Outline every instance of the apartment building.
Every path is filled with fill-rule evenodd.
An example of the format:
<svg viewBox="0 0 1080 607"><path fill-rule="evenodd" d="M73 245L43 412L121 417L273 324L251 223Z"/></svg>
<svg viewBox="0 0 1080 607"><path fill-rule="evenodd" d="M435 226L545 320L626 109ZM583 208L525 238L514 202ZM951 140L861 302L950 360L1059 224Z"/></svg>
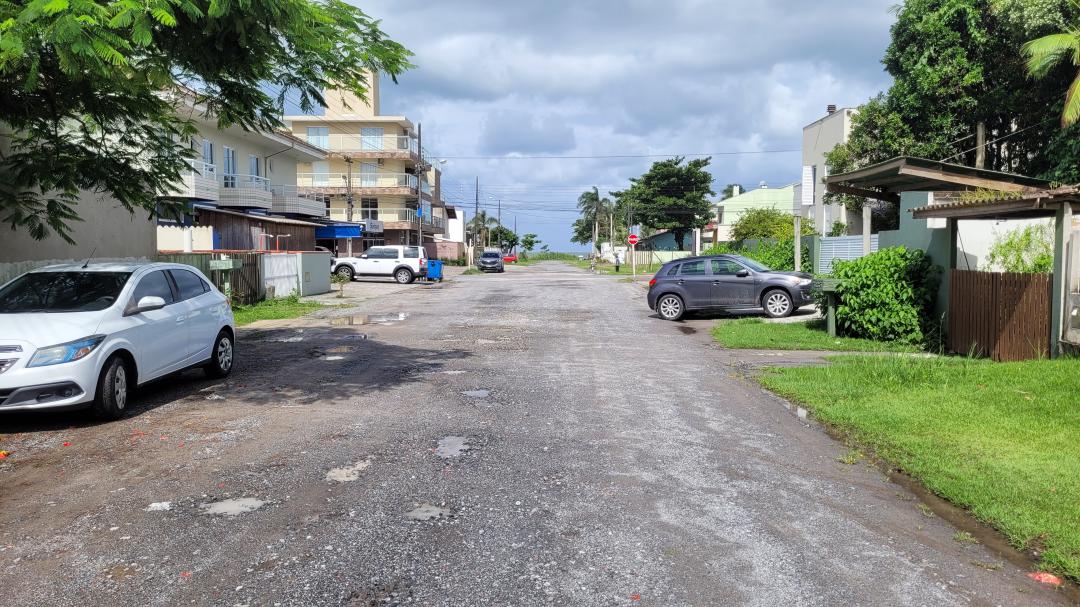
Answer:
<svg viewBox="0 0 1080 607"><path fill-rule="evenodd" d="M324 92L326 107L323 115L295 115L284 117L294 137L329 152L328 158L301 162L296 181L300 193L321 200L327 211L327 219L335 221L354 221L364 224L363 235L357 251L351 239L324 243L344 252L350 246L354 255L373 245L414 245L422 241L432 254L436 240L444 240L448 232L448 212L440 196L441 173L437 164L418 144L418 128L405 116L385 116L380 114L378 78L373 78L368 102L348 92L333 90Z"/></svg>
<svg viewBox="0 0 1080 607"><path fill-rule="evenodd" d="M760 182L758 189L740 192L737 186L732 196L717 204L716 219L706 230L705 234L712 233L712 240L706 240L706 244L710 245L714 242L726 242L731 240L731 231L734 224L745 211L755 209L777 209L786 213L790 212L795 189L795 185L791 184L776 188L770 188L766 182Z"/></svg>
<svg viewBox="0 0 1080 607"><path fill-rule="evenodd" d="M847 142L852 128L852 119L858 113L858 108L838 108L834 105L828 105L825 116L804 127L802 149L802 165L813 188L813 205L799 205L803 216L812 219L817 230L822 233L828 233L836 221L849 226L848 234L861 234L861 220L857 217L853 217L851 222L843 205L826 204L824 200L825 191L824 180L828 173L825 158L826 154L834 149L837 145ZM800 188L800 194L805 185Z"/></svg>

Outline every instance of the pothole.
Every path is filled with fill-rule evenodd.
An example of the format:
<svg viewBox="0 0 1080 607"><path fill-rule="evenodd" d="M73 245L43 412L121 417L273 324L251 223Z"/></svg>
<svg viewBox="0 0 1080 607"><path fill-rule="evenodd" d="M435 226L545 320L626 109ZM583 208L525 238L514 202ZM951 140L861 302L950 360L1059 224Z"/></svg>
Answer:
<svg viewBox="0 0 1080 607"><path fill-rule="evenodd" d="M470 443L468 437L462 436L446 436L438 441L435 453L438 457L445 459L455 458L460 456L474 448Z"/></svg>
<svg viewBox="0 0 1080 607"><path fill-rule="evenodd" d="M328 471L325 477L327 481L336 482L351 482L357 480L361 472L367 469L372 463L370 457L353 465L338 468L334 468Z"/></svg>
<svg viewBox="0 0 1080 607"><path fill-rule="evenodd" d="M201 505L203 514L210 515L215 515L234 516L254 511L262 507L267 502L254 498L233 498L216 502L206 503Z"/></svg>
<svg viewBox="0 0 1080 607"><path fill-rule="evenodd" d="M470 398L481 399L487 398L490 394L490 391L485 389L478 389L476 390L462 391L463 395Z"/></svg>
<svg viewBox="0 0 1080 607"><path fill-rule="evenodd" d="M433 505L429 503L422 503L409 512L405 513L405 517L409 520L418 521L427 521L436 520L449 517L451 513L450 509Z"/></svg>
<svg viewBox="0 0 1080 607"><path fill-rule="evenodd" d="M408 313L401 312L400 313L373 315L357 315L340 317L331 319L330 324L333 326L361 326L375 324L379 324L390 325L394 323L403 321L408 318Z"/></svg>

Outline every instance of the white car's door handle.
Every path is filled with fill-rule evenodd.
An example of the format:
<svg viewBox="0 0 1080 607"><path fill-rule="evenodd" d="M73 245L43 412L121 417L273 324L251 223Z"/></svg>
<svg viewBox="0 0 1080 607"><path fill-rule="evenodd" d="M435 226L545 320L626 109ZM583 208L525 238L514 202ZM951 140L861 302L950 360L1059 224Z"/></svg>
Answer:
<svg viewBox="0 0 1080 607"><path fill-rule="evenodd" d="M184 322L186 319L186 317L184 316L177 316L176 318L176 322L179 324Z"/></svg>

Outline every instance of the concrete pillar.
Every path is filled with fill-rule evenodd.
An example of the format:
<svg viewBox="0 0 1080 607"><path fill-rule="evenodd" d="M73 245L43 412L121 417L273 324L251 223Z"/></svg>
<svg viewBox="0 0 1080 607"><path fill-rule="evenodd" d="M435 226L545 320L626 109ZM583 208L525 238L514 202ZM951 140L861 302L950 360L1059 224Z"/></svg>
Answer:
<svg viewBox="0 0 1080 607"><path fill-rule="evenodd" d="M871 253L872 210L869 204L864 204L862 208L862 226L863 248L863 254L867 255Z"/></svg>
<svg viewBox="0 0 1080 607"><path fill-rule="evenodd" d="M1073 213L1070 203L1065 203L1059 208L1055 218L1054 260L1051 302L1052 306L1051 317L1050 355L1055 358L1061 355L1061 346L1060 341L1069 320L1067 316L1069 308L1068 303L1069 291L1068 260L1069 244L1072 234Z"/></svg>
<svg viewBox="0 0 1080 607"><path fill-rule="evenodd" d="M794 232L795 236L794 241L794 271L801 271L801 258L802 254L801 247L802 242L801 233L801 217L799 214L795 214L794 219Z"/></svg>

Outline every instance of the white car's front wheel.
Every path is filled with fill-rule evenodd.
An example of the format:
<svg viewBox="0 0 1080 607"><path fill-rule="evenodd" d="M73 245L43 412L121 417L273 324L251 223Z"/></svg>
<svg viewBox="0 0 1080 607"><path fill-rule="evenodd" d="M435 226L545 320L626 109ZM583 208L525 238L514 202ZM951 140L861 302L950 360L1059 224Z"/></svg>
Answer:
<svg viewBox="0 0 1080 607"><path fill-rule="evenodd" d="M210 359L204 366L204 370L208 377L219 379L227 377L231 372L233 365L235 352L233 338L227 331L223 330L216 336Z"/></svg>
<svg viewBox="0 0 1080 607"><path fill-rule="evenodd" d="M114 355L106 361L98 381L96 397L93 403L92 408L95 416L102 419L113 420L123 417L127 407L130 390L133 386L133 377L129 378L128 368L124 360L118 355Z"/></svg>

